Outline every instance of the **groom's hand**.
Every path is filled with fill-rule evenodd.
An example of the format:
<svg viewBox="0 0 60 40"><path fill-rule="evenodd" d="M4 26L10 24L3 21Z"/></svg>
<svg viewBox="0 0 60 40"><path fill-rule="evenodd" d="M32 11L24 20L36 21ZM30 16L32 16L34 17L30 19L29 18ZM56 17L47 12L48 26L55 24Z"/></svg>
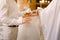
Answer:
<svg viewBox="0 0 60 40"><path fill-rule="evenodd" d="M27 17L23 18L23 19L22 23L25 24L30 22L31 20L31 18L30 17Z"/></svg>

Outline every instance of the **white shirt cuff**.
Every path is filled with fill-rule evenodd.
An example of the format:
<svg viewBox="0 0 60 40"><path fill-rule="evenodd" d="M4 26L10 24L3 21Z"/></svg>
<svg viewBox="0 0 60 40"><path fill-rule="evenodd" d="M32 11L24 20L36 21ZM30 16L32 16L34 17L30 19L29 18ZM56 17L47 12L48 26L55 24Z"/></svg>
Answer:
<svg viewBox="0 0 60 40"><path fill-rule="evenodd" d="M17 21L18 23L22 23L23 18L21 17L19 17Z"/></svg>

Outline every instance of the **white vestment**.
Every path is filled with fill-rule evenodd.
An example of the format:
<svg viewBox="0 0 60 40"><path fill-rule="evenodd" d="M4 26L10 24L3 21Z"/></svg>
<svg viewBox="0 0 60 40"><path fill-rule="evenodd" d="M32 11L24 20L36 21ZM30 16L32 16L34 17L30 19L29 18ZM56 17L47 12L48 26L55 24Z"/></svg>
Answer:
<svg viewBox="0 0 60 40"><path fill-rule="evenodd" d="M17 27L8 27L8 25L20 25L18 24L22 23L22 18L21 16L20 18L21 14L18 10L17 4L16 4L15 0L0 0L0 40L16 40L16 37L17 33L16 35L17 29Z"/></svg>
<svg viewBox="0 0 60 40"><path fill-rule="evenodd" d="M44 9L40 12L41 21L43 30L45 40L58 40L59 27L60 21L60 0L52 0L52 2Z"/></svg>

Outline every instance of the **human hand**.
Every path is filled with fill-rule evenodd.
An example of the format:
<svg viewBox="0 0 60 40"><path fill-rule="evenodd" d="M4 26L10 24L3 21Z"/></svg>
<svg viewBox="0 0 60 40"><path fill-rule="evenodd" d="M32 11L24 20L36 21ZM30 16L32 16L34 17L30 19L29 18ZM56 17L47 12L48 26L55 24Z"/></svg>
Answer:
<svg viewBox="0 0 60 40"><path fill-rule="evenodd" d="M37 10L33 10L31 13L31 16L38 16L39 15Z"/></svg>
<svg viewBox="0 0 60 40"><path fill-rule="evenodd" d="M29 17L25 17L24 19L23 17L23 22L21 23L25 24L30 22L31 20L31 18Z"/></svg>

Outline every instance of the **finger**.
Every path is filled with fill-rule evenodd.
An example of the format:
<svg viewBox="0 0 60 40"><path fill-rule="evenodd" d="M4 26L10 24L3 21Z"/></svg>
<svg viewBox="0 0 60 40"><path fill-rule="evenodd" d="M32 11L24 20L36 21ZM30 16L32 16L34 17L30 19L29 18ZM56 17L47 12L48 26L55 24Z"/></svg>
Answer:
<svg viewBox="0 0 60 40"><path fill-rule="evenodd" d="M27 18L26 21L30 21L31 19L32 18Z"/></svg>

